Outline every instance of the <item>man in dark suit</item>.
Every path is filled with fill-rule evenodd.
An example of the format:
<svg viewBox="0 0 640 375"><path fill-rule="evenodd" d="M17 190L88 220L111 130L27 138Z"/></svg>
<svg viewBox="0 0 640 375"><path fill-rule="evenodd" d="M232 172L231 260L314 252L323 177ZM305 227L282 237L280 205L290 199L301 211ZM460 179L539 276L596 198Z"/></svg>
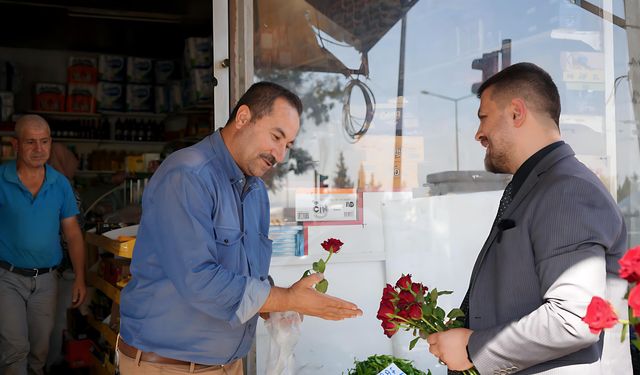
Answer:
<svg viewBox="0 0 640 375"><path fill-rule="evenodd" d="M621 320L627 317L623 298L627 283L617 277L618 261L625 251L627 238L624 222L616 203L597 176L578 160L570 146L561 141L559 128L560 102L558 91L549 74L534 64L520 63L506 68L489 79L479 88L480 106L478 113L480 124L475 138L486 148L485 167L489 172L514 174L503 195L494 225L475 263L468 292L462 307L467 313L467 327L434 334L429 337L430 351L452 370L463 371L474 366L482 374L632 374L628 343L620 343L620 332L608 331L600 335L591 334L588 327L581 319L593 295L603 296L617 304Z"/></svg>

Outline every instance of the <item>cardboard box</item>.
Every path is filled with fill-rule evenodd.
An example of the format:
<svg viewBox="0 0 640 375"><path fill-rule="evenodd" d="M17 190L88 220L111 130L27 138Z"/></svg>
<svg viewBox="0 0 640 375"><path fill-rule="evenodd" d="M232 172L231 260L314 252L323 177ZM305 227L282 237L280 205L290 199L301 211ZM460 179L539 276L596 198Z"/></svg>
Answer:
<svg viewBox="0 0 640 375"><path fill-rule="evenodd" d="M98 111L108 110L113 111L124 111L125 107L125 93L123 84L110 82L99 82L97 86L96 105Z"/></svg>
<svg viewBox="0 0 640 375"><path fill-rule="evenodd" d="M61 112L65 110L65 97L66 87L64 84L48 83L36 83L34 86L34 109L38 111L48 111Z"/></svg>
<svg viewBox="0 0 640 375"><path fill-rule="evenodd" d="M185 47L184 54L185 68L188 70L195 68L204 68L212 66L212 43L211 38L205 37L192 37L185 40Z"/></svg>
<svg viewBox="0 0 640 375"><path fill-rule="evenodd" d="M95 113L95 108L96 86L87 84L69 84L67 93L66 108L67 112Z"/></svg>
<svg viewBox="0 0 640 375"><path fill-rule="evenodd" d="M165 84L167 81L178 78L178 63L174 60L157 60L154 65L155 77L155 84Z"/></svg>
<svg viewBox="0 0 640 375"><path fill-rule="evenodd" d="M158 113L165 113L169 111L169 97L168 88L165 86L154 86L155 112Z"/></svg>
<svg viewBox="0 0 640 375"><path fill-rule="evenodd" d="M154 74L153 67L153 60L148 58L134 57L128 57L126 65L127 73L127 82L132 83L152 83Z"/></svg>
<svg viewBox="0 0 640 375"><path fill-rule="evenodd" d="M68 61L67 74L67 83L77 83L92 84L97 82L97 76L98 72L97 65L97 59L92 57L80 56L71 56Z"/></svg>
<svg viewBox="0 0 640 375"><path fill-rule="evenodd" d="M189 96L194 99L196 103L203 103L210 102L212 99L213 86L212 85L212 71L209 67L204 69L195 69L191 70L190 79L191 77L191 87L190 89L194 92Z"/></svg>
<svg viewBox="0 0 640 375"><path fill-rule="evenodd" d="M126 77L126 57L117 55L100 55L98 61L98 76L99 80L103 81L116 82L124 82Z"/></svg>
<svg viewBox="0 0 640 375"><path fill-rule="evenodd" d="M153 85L127 84L126 91L126 110L134 112L152 112L154 108L153 104L154 96Z"/></svg>

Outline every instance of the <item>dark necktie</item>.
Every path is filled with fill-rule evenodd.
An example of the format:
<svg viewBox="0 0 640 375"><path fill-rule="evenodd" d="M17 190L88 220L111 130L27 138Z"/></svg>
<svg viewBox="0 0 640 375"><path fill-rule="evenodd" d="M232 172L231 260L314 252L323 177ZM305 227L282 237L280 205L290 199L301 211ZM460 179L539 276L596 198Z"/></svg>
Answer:
<svg viewBox="0 0 640 375"><path fill-rule="evenodd" d="M499 221L511 202L513 198L512 189L512 182L509 182L504 191L500 201L498 211L495 219L492 226L496 226ZM460 309L465 313L464 322L464 327L469 329L469 297L471 286L470 286L467 291L465 296L461 304ZM461 374L463 372L448 370L448 375Z"/></svg>

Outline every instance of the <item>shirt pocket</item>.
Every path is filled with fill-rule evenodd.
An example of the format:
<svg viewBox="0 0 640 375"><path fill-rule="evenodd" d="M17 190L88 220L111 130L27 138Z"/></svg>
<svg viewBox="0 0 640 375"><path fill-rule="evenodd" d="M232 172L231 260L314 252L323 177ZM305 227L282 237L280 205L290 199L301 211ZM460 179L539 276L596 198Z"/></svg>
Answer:
<svg viewBox="0 0 640 375"><path fill-rule="evenodd" d="M243 250L242 241L244 234L239 228L222 226L218 226L214 228L215 239L219 263L225 265L230 266L233 270L247 260Z"/></svg>

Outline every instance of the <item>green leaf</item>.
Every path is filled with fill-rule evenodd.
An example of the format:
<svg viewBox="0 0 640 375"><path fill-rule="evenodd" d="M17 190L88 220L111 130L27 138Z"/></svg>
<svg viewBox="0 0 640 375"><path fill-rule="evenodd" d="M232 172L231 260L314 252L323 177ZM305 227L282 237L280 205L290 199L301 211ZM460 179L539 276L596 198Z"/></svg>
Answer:
<svg viewBox="0 0 640 375"><path fill-rule="evenodd" d="M325 260L321 259L317 262L318 264L318 268L317 272L324 273L326 266Z"/></svg>
<svg viewBox="0 0 640 375"><path fill-rule="evenodd" d="M415 346L420 338L421 337L416 337L415 339L411 340L409 346L409 350L412 350Z"/></svg>
<svg viewBox="0 0 640 375"><path fill-rule="evenodd" d="M445 312L442 308L438 307L436 307L434 314L436 318L440 321L442 321L443 320L445 316Z"/></svg>
<svg viewBox="0 0 640 375"><path fill-rule="evenodd" d="M635 340L631 340L631 341L635 347L639 350L640 350L640 339L633 339Z"/></svg>
<svg viewBox="0 0 640 375"><path fill-rule="evenodd" d="M315 285L315 289L319 292L322 293L326 293L326 292L328 288L328 281L325 279L323 279Z"/></svg>
<svg viewBox="0 0 640 375"><path fill-rule="evenodd" d="M464 317L465 316L464 312L460 309L459 308L455 308L451 310L447 315L448 318L453 319L460 317Z"/></svg>
<svg viewBox="0 0 640 375"><path fill-rule="evenodd" d="M313 261L312 266L313 271L317 272L321 272L319 270L319 266L318 262L314 262Z"/></svg>
<svg viewBox="0 0 640 375"><path fill-rule="evenodd" d="M626 324L623 324L621 335L621 342L624 342L625 339L627 334L628 328L628 324L624 323Z"/></svg>
<svg viewBox="0 0 640 375"><path fill-rule="evenodd" d="M307 270L303 273L302 278L304 278L310 275L311 274L310 270Z"/></svg>
<svg viewBox="0 0 640 375"><path fill-rule="evenodd" d="M451 291L439 291L438 293L439 297L441 295L448 295L454 293Z"/></svg>

